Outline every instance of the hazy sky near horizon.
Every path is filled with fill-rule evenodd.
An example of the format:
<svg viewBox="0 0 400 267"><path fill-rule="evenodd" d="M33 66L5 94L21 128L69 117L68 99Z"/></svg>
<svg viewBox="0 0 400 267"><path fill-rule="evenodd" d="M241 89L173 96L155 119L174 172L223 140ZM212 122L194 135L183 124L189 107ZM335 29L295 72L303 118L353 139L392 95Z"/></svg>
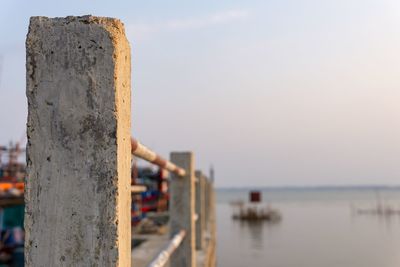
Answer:
<svg viewBox="0 0 400 267"><path fill-rule="evenodd" d="M2 0L0 12L0 59L2 63L0 77L0 144L19 139L24 134L27 108L25 93L25 39L30 15L41 15L49 17L88 14L120 18L124 22L132 50L132 132L138 139L161 154L167 156L171 150L191 150L195 152L197 166L204 170L214 163L217 186L253 186L359 184L400 184L400 0L347 0L325 1L318 0L222 1L36 1Z"/></svg>

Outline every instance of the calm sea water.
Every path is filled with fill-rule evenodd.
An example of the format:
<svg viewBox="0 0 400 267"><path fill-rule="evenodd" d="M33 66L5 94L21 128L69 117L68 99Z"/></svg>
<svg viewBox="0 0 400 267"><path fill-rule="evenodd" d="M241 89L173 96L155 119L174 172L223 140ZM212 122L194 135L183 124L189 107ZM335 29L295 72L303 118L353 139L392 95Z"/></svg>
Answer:
<svg viewBox="0 0 400 267"><path fill-rule="evenodd" d="M247 200L248 190L217 190L217 250L219 267L400 267L400 216L382 217L370 215L356 215L351 207L364 208L370 208L376 206L378 199L383 203L387 203L396 208L400 208L400 189L382 189L378 191L371 189L328 189L285 189L263 190L263 201L280 210L284 219L278 224L260 223L252 224L231 220L232 208L229 204L230 201L240 199Z"/></svg>

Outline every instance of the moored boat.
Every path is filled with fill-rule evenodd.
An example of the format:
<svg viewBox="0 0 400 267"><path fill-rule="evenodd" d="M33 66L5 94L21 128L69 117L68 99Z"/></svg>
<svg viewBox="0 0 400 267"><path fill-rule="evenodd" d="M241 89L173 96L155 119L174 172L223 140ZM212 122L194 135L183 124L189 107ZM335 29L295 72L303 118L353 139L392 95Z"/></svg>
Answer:
<svg viewBox="0 0 400 267"><path fill-rule="evenodd" d="M236 220L247 221L262 221L277 222L282 219L281 213L276 209L272 208L268 205L264 206L261 202L261 192L257 191L251 191L249 195L250 203L247 204L242 201L235 201L230 204L236 208L232 216L232 218Z"/></svg>

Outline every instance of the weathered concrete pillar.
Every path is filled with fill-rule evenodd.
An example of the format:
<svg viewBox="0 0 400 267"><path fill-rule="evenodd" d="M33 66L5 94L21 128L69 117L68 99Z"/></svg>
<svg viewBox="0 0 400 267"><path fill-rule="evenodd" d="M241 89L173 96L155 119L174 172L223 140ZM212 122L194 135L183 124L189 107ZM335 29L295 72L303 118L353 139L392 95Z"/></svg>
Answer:
<svg viewBox="0 0 400 267"><path fill-rule="evenodd" d="M27 160L28 176L25 195L26 207L25 223L26 235L25 252L26 266L130 266L131 252L130 197L130 48L124 33L123 23L116 19L86 16L61 18L32 17L26 42L27 58L26 66L27 70L28 121L27 126L28 143Z"/></svg>
<svg viewBox="0 0 400 267"><path fill-rule="evenodd" d="M181 245L177 249L171 257L171 266L178 267L196 267L195 232L195 223L194 219L195 213L195 186L194 163L194 155L190 152L173 152L171 155L171 161L185 170L186 174L183 178L173 174L170 185L171 189L170 210L170 219L171 237L177 233L182 229L186 231L186 235Z"/></svg>
<svg viewBox="0 0 400 267"><path fill-rule="evenodd" d="M196 190L195 204L197 217L196 224L196 249L201 251L204 247L204 241L205 219L205 206L204 177L201 171L197 171L195 172L196 182Z"/></svg>

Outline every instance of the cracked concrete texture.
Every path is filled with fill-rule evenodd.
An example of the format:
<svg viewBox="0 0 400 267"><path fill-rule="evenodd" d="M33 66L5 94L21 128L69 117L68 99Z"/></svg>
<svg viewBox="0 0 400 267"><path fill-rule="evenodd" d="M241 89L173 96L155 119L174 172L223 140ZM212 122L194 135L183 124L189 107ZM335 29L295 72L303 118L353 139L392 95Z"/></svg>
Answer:
<svg viewBox="0 0 400 267"><path fill-rule="evenodd" d="M28 143L27 148L27 160L28 176L25 195L26 207L25 223L26 235L26 266L130 266L130 82L130 48L125 36L123 24L119 20L89 16L58 18L32 17L26 42L27 60L26 64L27 74L28 121L27 126Z"/></svg>

